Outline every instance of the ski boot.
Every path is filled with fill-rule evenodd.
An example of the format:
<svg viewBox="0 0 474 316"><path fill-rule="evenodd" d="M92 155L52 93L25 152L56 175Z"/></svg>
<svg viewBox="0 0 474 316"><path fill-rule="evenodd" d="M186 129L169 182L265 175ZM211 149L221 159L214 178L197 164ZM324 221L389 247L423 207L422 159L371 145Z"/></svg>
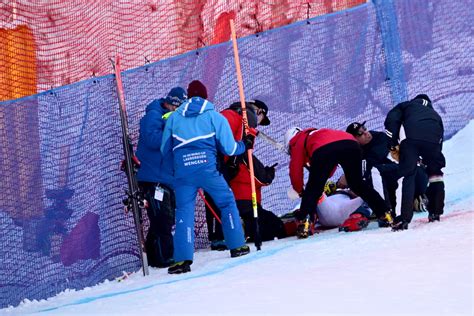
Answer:
<svg viewBox="0 0 474 316"><path fill-rule="evenodd" d="M244 246L229 250L232 258L243 256L248 254L249 252L250 254L250 250L249 246L245 245Z"/></svg>
<svg viewBox="0 0 474 316"><path fill-rule="evenodd" d="M168 273L171 274L178 274L190 272L191 270L190 265L191 267L192 261L190 260L184 260L186 261L182 261L172 264L168 269Z"/></svg>
<svg viewBox="0 0 474 316"><path fill-rule="evenodd" d="M311 221L310 220L308 215L305 220L299 221L297 228L296 235L298 239L304 239L311 235L313 235L314 231L314 223Z"/></svg>
<svg viewBox="0 0 474 316"><path fill-rule="evenodd" d="M354 213L349 216L349 218L344 221L339 227L339 231L350 232L362 230L364 228L368 226L369 222L369 220L363 215L359 213Z"/></svg>
<svg viewBox="0 0 474 316"><path fill-rule="evenodd" d="M378 224L380 228L383 228L392 226L393 222L393 218L390 212L388 212L383 215L383 216L378 218Z"/></svg>

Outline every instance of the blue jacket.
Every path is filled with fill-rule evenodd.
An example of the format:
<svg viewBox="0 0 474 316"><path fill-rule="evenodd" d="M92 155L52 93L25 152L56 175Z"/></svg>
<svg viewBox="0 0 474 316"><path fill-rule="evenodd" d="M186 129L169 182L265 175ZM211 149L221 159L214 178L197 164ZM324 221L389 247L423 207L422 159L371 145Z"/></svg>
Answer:
<svg viewBox="0 0 474 316"><path fill-rule="evenodd" d="M177 178L187 177L205 171L213 171L217 170L217 151L229 156L242 154L245 150L245 146L243 142L235 142L233 135L227 120L220 113L216 112L212 103L199 97L193 97L184 102L169 118L164 129L161 150L164 156L172 152L174 157L174 176Z"/></svg>
<svg viewBox="0 0 474 316"><path fill-rule="evenodd" d="M165 99L159 99L152 102L147 106L145 115L140 122L140 132L136 155L140 161L141 165L136 176L138 181L153 182L163 183L168 185L172 185L172 158L171 156L164 160L160 148L162 140L163 131L166 121L166 120L161 117L170 110L161 106Z"/></svg>

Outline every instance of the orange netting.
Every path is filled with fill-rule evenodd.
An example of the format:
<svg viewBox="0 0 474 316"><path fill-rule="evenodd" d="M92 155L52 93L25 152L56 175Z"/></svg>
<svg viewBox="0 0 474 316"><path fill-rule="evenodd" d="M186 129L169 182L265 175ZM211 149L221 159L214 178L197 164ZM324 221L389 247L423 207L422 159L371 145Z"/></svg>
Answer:
<svg viewBox="0 0 474 316"><path fill-rule="evenodd" d="M209 45L216 44L230 39L229 19L235 19L238 38L312 17L344 9L366 2L362 0L314 0L310 1L294 0L269 0L263 1L249 0L225 1L219 0L143 1L119 0L46 1L12 0L0 5L0 101L12 99L72 83L91 77L112 73L109 59L118 53L123 57L124 69L138 67L149 61L155 61Z"/></svg>

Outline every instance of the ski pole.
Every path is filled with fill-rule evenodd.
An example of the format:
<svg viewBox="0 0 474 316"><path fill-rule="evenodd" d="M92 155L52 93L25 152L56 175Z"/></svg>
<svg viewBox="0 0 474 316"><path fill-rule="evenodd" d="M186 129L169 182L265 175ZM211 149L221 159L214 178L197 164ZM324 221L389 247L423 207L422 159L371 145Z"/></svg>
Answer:
<svg viewBox="0 0 474 316"><path fill-rule="evenodd" d="M223 225L222 224L221 220L217 214L211 206L210 204L206 199L204 195L201 190L198 190L198 192L201 198L214 216L221 225Z"/></svg>
<svg viewBox="0 0 474 316"><path fill-rule="evenodd" d="M286 150L285 151L285 146L281 143L278 142L272 138L261 131L259 131L257 135L259 137L271 145L275 148L281 151L286 154L288 154Z"/></svg>
<svg viewBox="0 0 474 316"><path fill-rule="evenodd" d="M240 99L242 110L242 117L244 126L245 134L248 135L249 133L249 128L245 100L242 75L240 65L236 35L234 20L230 19L230 24L234 56L239 92ZM255 223L255 245L258 251L261 249L261 239L259 226L258 221L258 214L256 193L256 189L254 176L253 157L253 149L251 148L247 150L248 157L249 167L252 197L252 204L253 212Z"/></svg>

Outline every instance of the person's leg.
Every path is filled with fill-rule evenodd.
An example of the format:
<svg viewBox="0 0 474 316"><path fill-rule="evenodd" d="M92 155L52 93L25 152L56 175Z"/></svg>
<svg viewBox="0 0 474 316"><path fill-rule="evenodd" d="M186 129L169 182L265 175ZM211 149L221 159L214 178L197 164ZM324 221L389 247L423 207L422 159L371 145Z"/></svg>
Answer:
<svg viewBox="0 0 474 316"><path fill-rule="evenodd" d="M233 194L223 176L216 172L207 174L205 178L201 179L201 184L205 191L209 193L217 206L221 211L222 216L221 218L224 237L228 248L232 250L243 246L245 243L244 235L239 214Z"/></svg>
<svg viewBox="0 0 474 316"><path fill-rule="evenodd" d="M159 261L157 266L162 267L169 266L173 260L173 239L172 230L175 220L175 209L176 207L174 191L168 186L160 184L158 189L163 189L163 197L162 201L158 201L159 208L157 216L156 226L157 240L157 252Z"/></svg>
<svg viewBox="0 0 474 316"><path fill-rule="evenodd" d="M445 167L446 163L444 155L442 154L440 145L433 145L422 153L423 159L427 166L427 172L429 179L429 185L426 193L428 200L428 209L430 221L439 220L439 216L443 214L444 210L445 188L443 178L443 172L440 170Z"/></svg>
<svg viewBox="0 0 474 316"><path fill-rule="evenodd" d="M337 164L333 155L330 144L315 151L311 157L308 180L303 193L300 208L300 212L297 213L297 220L304 220L309 215L312 221L316 212L317 204L324 190L325 184L331 173Z"/></svg>
<svg viewBox="0 0 474 316"><path fill-rule="evenodd" d="M369 207L373 210L378 218L384 218L389 209L385 201L375 189L362 180L361 151L358 143L346 142L342 145L344 145L339 152L338 161L343 170L350 189L368 203Z"/></svg>
<svg viewBox="0 0 474 316"><path fill-rule="evenodd" d="M174 239L174 260L176 263L187 260L191 261L193 260L194 246L194 217L195 203L197 191L197 187L184 181L183 179L179 179L175 187L176 203L176 210L175 223L176 223Z"/></svg>
<svg viewBox="0 0 474 316"><path fill-rule="evenodd" d="M157 242L158 236L158 220L157 215L159 212L159 207L158 202L154 198L154 194L156 186L156 183L146 182L139 182L139 187L144 197L148 202L148 206L146 210L149 222L149 228L145 240L145 247L147 255L148 261L149 266L154 267L158 267L160 261L159 258Z"/></svg>
<svg viewBox="0 0 474 316"><path fill-rule="evenodd" d="M221 225L216 217L216 214L220 220L221 214L219 209L210 195L205 191L204 194L207 204L205 204L206 216L206 220L208 231L208 238L211 243L211 250L223 250L227 249L225 243Z"/></svg>
<svg viewBox="0 0 474 316"><path fill-rule="evenodd" d="M417 142L407 139L406 139L401 142L400 147L400 173L403 177L402 188L401 213L400 219L406 223L410 223L413 217L413 207L415 191L415 178L417 163L418 158L420 153L419 152Z"/></svg>

